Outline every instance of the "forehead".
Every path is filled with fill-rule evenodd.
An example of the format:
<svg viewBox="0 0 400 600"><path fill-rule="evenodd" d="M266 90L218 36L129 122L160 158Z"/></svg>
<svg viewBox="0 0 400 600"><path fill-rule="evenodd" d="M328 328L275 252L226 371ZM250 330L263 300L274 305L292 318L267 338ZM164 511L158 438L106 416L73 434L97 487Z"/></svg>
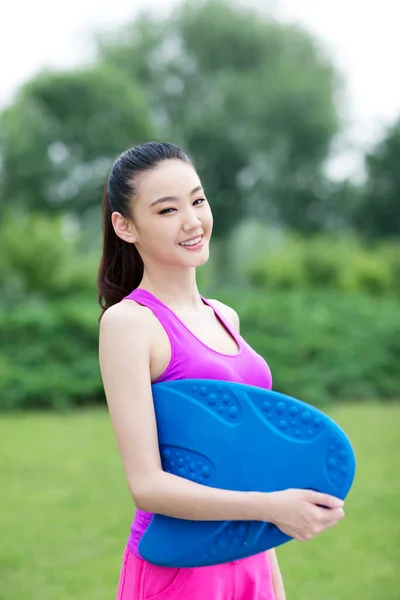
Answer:
<svg viewBox="0 0 400 600"><path fill-rule="evenodd" d="M199 177L193 166L186 163L180 160L166 160L141 176L137 183L139 197L149 202L161 196L175 196L179 197L189 194L193 189L201 184Z"/></svg>

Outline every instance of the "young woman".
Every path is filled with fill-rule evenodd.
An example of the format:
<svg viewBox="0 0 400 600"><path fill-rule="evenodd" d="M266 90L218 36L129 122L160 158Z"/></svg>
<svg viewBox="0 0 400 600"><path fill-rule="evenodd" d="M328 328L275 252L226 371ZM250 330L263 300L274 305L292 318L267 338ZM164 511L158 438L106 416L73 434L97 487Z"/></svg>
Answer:
<svg viewBox="0 0 400 600"><path fill-rule="evenodd" d="M196 283L196 268L207 262L213 222L211 209L196 170L181 149L166 143L148 143L125 151L114 163L109 174L103 201L104 248L99 273L99 300L103 310L100 325L100 366L109 409L131 494L137 509L124 555L117 596L118 600L285 600L285 592L274 550L240 560L215 566L179 569L154 566L141 558L137 546L154 513L190 520L255 520L272 522L289 535L301 541L307 540L336 524L344 516L342 500L316 492L292 489L273 493L240 492L210 488L165 472L161 468L151 388L152 383L170 380L196 378L222 379L271 389L271 374L267 363L240 337L238 316L233 309L215 300L207 300L200 295Z"/></svg>

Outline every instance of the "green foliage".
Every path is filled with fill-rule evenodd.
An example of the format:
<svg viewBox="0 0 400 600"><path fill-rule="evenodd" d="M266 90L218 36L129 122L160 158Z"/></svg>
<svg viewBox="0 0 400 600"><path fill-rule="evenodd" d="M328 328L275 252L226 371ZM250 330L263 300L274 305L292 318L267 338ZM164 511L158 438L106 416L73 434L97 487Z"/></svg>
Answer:
<svg viewBox="0 0 400 600"><path fill-rule="evenodd" d="M273 372L274 388L317 405L322 405L334 399L381 398L385 400L398 397L400 386L400 307L398 301L389 298L377 299L363 295L348 295L319 292L282 291L274 293L247 293L242 290L233 294L225 293L216 295L238 309L243 336L269 363ZM4 349L0 354L0 406L3 410L13 408L58 408L103 401L104 396L99 372L97 350L97 319L99 314L94 295L90 298L73 294L69 298L50 302L27 300L23 303L0 308L0 327Z"/></svg>
<svg viewBox="0 0 400 600"><path fill-rule="evenodd" d="M242 219L249 217L268 219L270 223L306 234L352 227L369 238L396 237L400 232L400 179L398 167L400 147L400 120L393 126L366 158L367 181L364 186L347 181L337 183L327 179L324 168L335 136L341 127L336 103L342 81L324 48L312 35L301 28L275 19L227 0L187 1L176 8L167 19L143 15L128 26L97 37L98 56L92 65L71 71L45 71L35 76L21 88L12 105L0 113L0 208L26 212L72 213L82 221L97 220L105 179L112 162L122 150L149 139L167 139L183 146L193 158L213 207L216 237L227 240ZM370 271L371 287L380 287L373 266L365 264L359 270ZM348 274L344 279L352 286L353 274Z"/></svg>
<svg viewBox="0 0 400 600"><path fill-rule="evenodd" d="M278 237L268 248L269 263L253 273L253 283L259 283L255 291L240 290L226 300L240 313L244 337L271 363L275 388L318 404L337 398L395 397L400 387L400 303L391 286L400 268L399 253L394 245L386 244L368 252L351 239L340 244L320 237L309 243L294 238L285 251L284 240ZM60 408L105 401L98 363L98 317L100 312L97 302L96 281L99 253L86 251L85 231L73 230L71 220L59 217L48 219L32 215L6 218L0 225L0 328L2 343L0 351L0 409ZM215 259L198 271L199 287L211 290L214 276ZM224 300L219 291L214 288L211 296Z"/></svg>
<svg viewBox="0 0 400 600"><path fill-rule="evenodd" d="M300 28L281 23L223 0L214 0L207 2L188 2L179 7L166 21L145 17L112 37L102 40L99 47L100 56L104 62L133 80L139 80L147 91L154 119L164 136L184 146L193 157L213 206L216 237L226 237L244 215L254 212L266 214L295 228L304 231L321 228L318 208L323 202L321 190L324 186L322 166L328 154L331 141L339 126L334 96L338 86L338 78L329 60L311 36Z"/></svg>
<svg viewBox="0 0 400 600"><path fill-rule="evenodd" d="M84 254L80 252L81 236L78 229L74 234L75 224L67 217L55 217L51 218L29 213L25 215L8 216L0 224L0 285L1 293L0 304L6 307L12 304L38 299L48 301L55 299L65 299L70 296L84 295L88 296L96 293L96 279L99 257L93 250Z"/></svg>
<svg viewBox="0 0 400 600"><path fill-rule="evenodd" d="M399 279L400 245L395 243L371 247L367 247L355 238L343 235L335 237L320 236L306 239L291 237L251 261L247 268L247 278L252 285L267 291L306 288L312 289L319 288L340 290L344 292L359 292L378 296L399 292Z"/></svg>
<svg viewBox="0 0 400 600"><path fill-rule="evenodd" d="M143 89L116 70L101 65L70 72L42 72L22 87L13 105L0 115L0 152L2 159L2 169L0 173L0 197L3 207L45 212L70 211L79 215L92 206L99 206L107 173L115 157L126 148L151 137L154 132L150 125L146 97Z"/></svg>
<svg viewBox="0 0 400 600"><path fill-rule="evenodd" d="M400 381L400 305L396 299L388 298L378 300L361 294L344 295L340 293L317 291L282 291L278 292L238 293L226 292L219 297L236 308L241 318L241 328L243 336L269 363L272 371L275 389L317 405L322 405L334 399L343 400L369 398L395 399L399 397Z"/></svg>
<svg viewBox="0 0 400 600"><path fill-rule="evenodd" d="M389 129L383 138L366 157L367 178L363 196L354 213L353 218L354 223L358 230L370 237L391 237L400 235L400 172L399 168L400 154L400 119Z"/></svg>
<svg viewBox="0 0 400 600"><path fill-rule="evenodd" d="M5 219L0 226L0 327L2 343L0 354L0 405L2 409L19 408L60 408L103 399L103 395L97 359L97 330L96 321L99 311L96 306L96 276L99 258L93 253L82 254L79 248L80 238L79 233L67 234L69 221L59 217L51 219L30 215Z"/></svg>
<svg viewBox="0 0 400 600"><path fill-rule="evenodd" d="M1 409L54 408L59 409L103 400L103 393L98 364L97 349L97 333L96 318L98 314L94 298L89 301L77 295L71 297L66 301L51 302L26 300L23 304L0 309L0 328L5 348L0 355L0 373Z"/></svg>

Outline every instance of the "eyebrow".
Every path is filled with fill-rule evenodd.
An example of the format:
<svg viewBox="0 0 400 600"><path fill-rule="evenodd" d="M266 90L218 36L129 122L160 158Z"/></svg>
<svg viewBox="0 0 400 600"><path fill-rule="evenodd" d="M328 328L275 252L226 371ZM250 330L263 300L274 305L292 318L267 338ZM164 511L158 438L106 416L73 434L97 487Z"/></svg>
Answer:
<svg viewBox="0 0 400 600"><path fill-rule="evenodd" d="M150 204L150 208L159 204L160 204L173 201L177 201L181 200L178 197L174 196L164 196L166 197L162 197L155 200ZM203 190L203 188L201 185L196 187L190 192L190 195L192 195L199 191Z"/></svg>

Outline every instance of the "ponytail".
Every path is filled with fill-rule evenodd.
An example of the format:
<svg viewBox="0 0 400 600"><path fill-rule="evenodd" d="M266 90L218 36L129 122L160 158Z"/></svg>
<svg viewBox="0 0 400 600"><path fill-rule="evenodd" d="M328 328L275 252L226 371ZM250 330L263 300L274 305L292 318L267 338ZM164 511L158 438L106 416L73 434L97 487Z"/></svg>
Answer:
<svg viewBox="0 0 400 600"><path fill-rule="evenodd" d="M133 290L139 286L143 276L143 262L134 244L128 243L118 237L114 230L111 219L111 210L109 205L106 185L102 202L103 247L97 282L98 288L98 300L102 311L100 319L108 308L120 301Z"/></svg>
<svg viewBox="0 0 400 600"><path fill-rule="evenodd" d="M143 277L144 267L141 257L134 244L128 243L119 238L114 230L111 219L112 212L116 211L126 218L131 218L132 202L137 195L137 176L149 171L165 160L176 159L192 164L187 155L178 147L168 143L160 142L149 142L124 151L112 165L105 187L102 203L103 237L103 248L101 261L98 274L98 300L102 311L100 319L109 307L119 302L132 291L138 287Z"/></svg>

